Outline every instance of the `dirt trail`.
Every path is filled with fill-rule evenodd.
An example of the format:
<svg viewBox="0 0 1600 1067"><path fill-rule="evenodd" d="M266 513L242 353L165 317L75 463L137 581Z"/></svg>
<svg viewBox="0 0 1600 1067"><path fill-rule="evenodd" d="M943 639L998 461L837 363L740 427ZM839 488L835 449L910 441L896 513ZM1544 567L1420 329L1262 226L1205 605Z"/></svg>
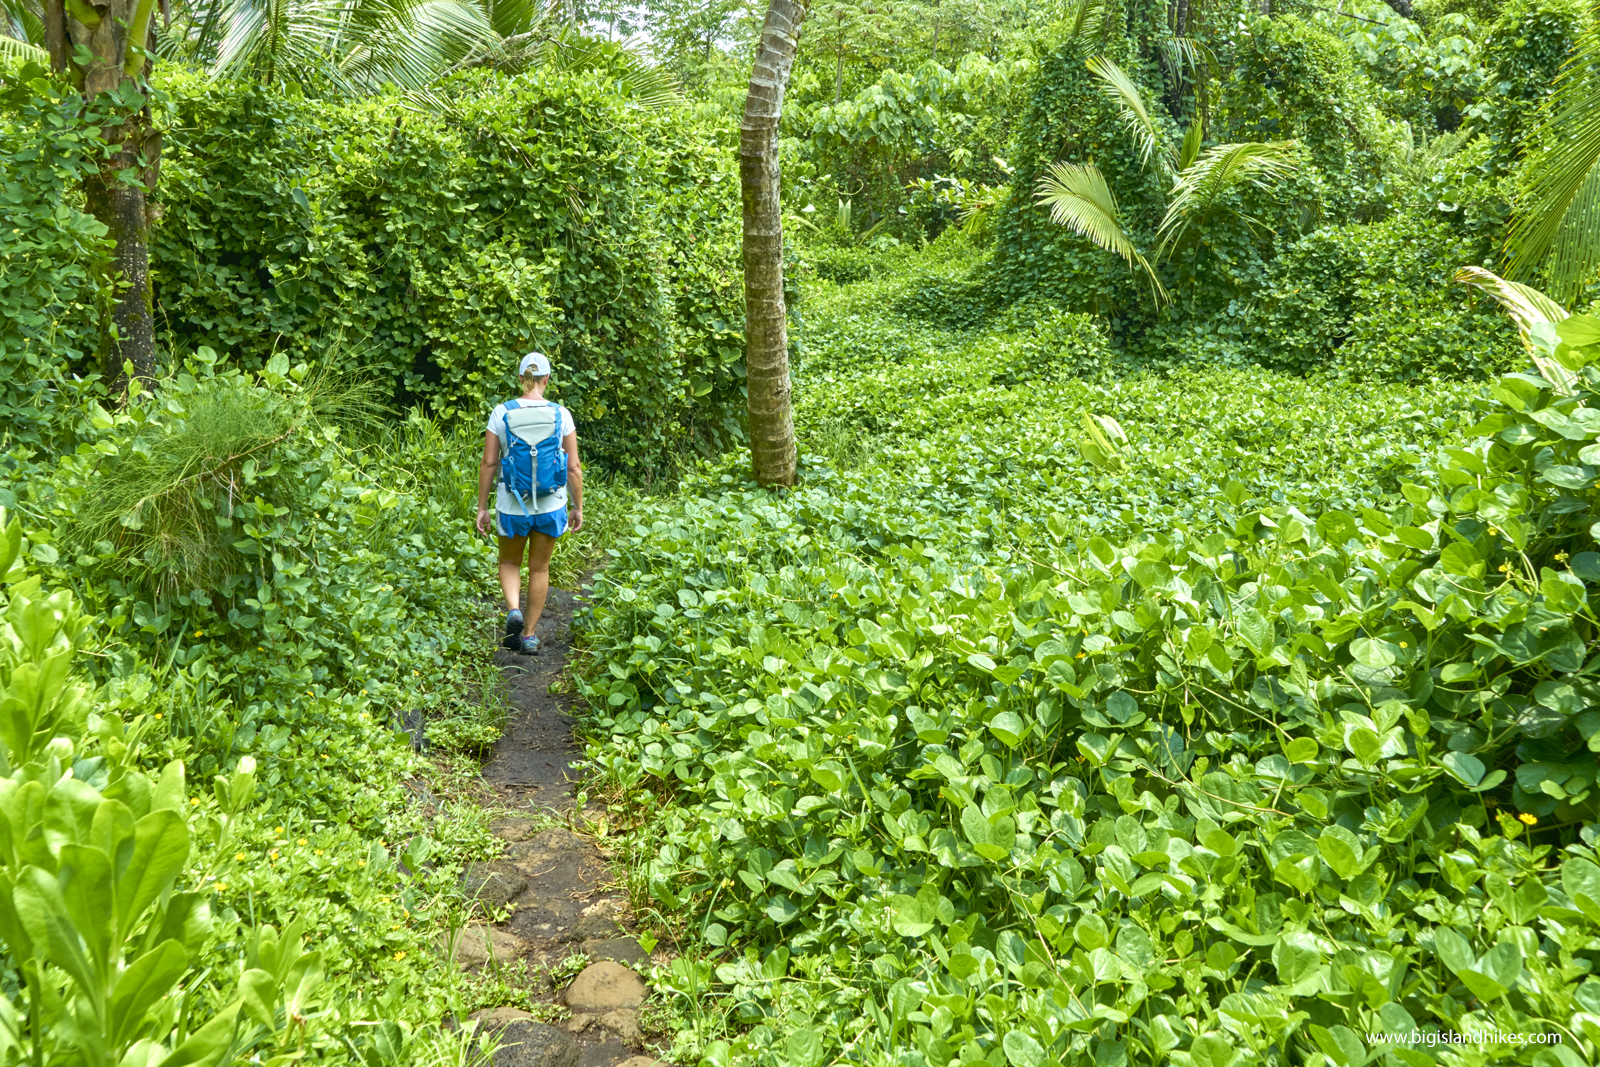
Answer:
<svg viewBox="0 0 1600 1067"><path fill-rule="evenodd" d="M585 825L575 807L575 765L584 753L572 734L574 695L550 691L563 677L571 645L571 624L577 596L553 589L536 631L544 646L536 657L497 651L512 714L505 734L481 774L498 807L513 814L494 823L493 832L506 845L500 858L470 865L462 880L465 893L479 902L480 919L461 934L455 949L456 962L467 971L498 967L527 978L515 1003L473 1014L482 1028L498 1033L501 1044L492 1061L495 1067L651 1067L638 1014L648 990L632 967L647 957L632 933L635 926L620 872L592 839L573 831Z"/></svg>

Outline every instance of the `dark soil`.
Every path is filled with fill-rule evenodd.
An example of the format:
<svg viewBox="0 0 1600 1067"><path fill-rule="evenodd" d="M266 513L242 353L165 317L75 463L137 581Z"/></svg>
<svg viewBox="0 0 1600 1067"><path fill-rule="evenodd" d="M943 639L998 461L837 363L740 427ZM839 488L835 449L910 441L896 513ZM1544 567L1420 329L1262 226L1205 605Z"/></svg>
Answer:
<svg viewBox="0 0 1600 1067"><path fill-rule="evenodd" d="M540 653L530 656L499 649L494 656L504 675L511 716L504 736L481 772L486 785L495 791L504 807L544 809L562 815L570 812L574 801L572 764L582 758L582 748L572 736L574 694L550 691L562 681L570 651L575 594L553 588L535 631L543 644Z"/></svg>
<svg viewBox="0 0 1600 1067"><path fill-rule="evenodd" d="M571 649L572 617L579 598L568 591L552 590L536 630L543 646L533 657L502 650L494 654L505 680L510 716L504 735L482 770L483 781L509 816L494 823L493 831L506 845L499 859L469 865L462 890L488 907L510 905L510 917L493 927L468 928L480 952L479 960L457 959L470 970L491 964L480 957L491 953L500 963L527 962L535 976L559 969L576 954L588 958L587 975L601 968L644 961L646 955L632 934L635 924L621 873L593 838L586 836L575 793L584 748L573 734L575 695L567 691L566 667ZM660 1035L640 1034L638 1008L619 1005L619 1011L571 1011L566 1019L553 1023L567 1041L565 1054L539 1059L539 1067L611 1067L647 1053L646 1039ZM542 1005L565 1005L568 982L537 981L512 1008L537 1010ZM506 1067L522 1067L524 1052L505 1049ZM627 1067L647 1067L655 1061L642 1057ZM567 828L550 828L555 819Z"/></svg>

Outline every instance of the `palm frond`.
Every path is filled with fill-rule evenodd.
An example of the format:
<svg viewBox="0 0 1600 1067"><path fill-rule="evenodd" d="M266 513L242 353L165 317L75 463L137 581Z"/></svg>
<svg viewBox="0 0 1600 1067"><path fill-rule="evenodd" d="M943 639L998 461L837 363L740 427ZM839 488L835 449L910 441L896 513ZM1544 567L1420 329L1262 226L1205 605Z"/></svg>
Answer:
<svg viewBox="0 0 1600 1067"><path fill-rule="evenodd" d="M637 48L628 44L590 36L574 25L560 23L551 18L526 33L482 46L456 64L455 69L482 66L513 72L539 68L567 72L601 72L613 78L619 91L639 107L657 109L683 104L684 98L677 80L667 68L650 63Z"/></svg>
<svg viewBox="0 0 1600 1067"><path fill-rule="evenodd" d="M1157 233L1160 243L1157 256L1167 253L1179 243L1192 225L1204 221L1228 194L1246 184L1267 188L1293 173L1298 165L1299 142L1291 140L1280 142L1245 143L1220 145L1207 150L1192 164L1181 172L1172 190L1172 201Z"/></svg>
<svg viewBox="0 0 1600 1067"><path fill-rule="evenodd" d="M1105 56L1094 56L1087 61L1087 67L1101 82L1102 91L1118 109L1123 122L1139 151L1141 164L1148 166L1153 157L1164 171L1170 173L1172 161L1167 153L1161 151L1162 132L1146 105L1140 90L1118 65Z"/></svg>
<svg viewBox="0 0 1600 1067"><path fill-rule="evenodd" d="M24 44L38 45L44 38L44 25L42 11L37 0L0 0L0 40L7 37ZM6 45L0 45L0 49L7 49ZM13 54L8 49L4 54Z"/></svg>
<svg viewBox="0 0 1600 1067"><path fill-rule="evenodd" d="M1122 225L1117 204L1102 173L1092 164L1055 163L1039 182L1036 195L1040 203L1050 209L1052 220L1073 230L1099 247L1123 258L1131 269L1142 268L1149 278L1157 304L1166 303L1167 295L1150 264L1134 245Z"/></svg>
<svg viewBox="0 0 1600 1067"><path fill-rule="evenodd" d="M1570 60L1558 78L1537 138L1546 147L1528 162L1529 184L1520 200L1507 240L1507 273L1514 276L1542 266L1550 289L1561 299L1573 299L1600 274L1600 31L1598 27L1579 37Z"/></svg>
<svg viewBox="0 0 1600 1067"><path fill-rule="evenodd" d="M385 84L414 89L426 87L463 57L484 44L497 39L482 8L462 0L368 0L359 7L359 17L346 24L338 67L342 81L372 89Z"/></svg>
<svg viewBox="0 0 1600 1067"><path fill-rule="evenodd" d="M1531 336L1533 328L1539 325L1559 323L1569 317L1569 312L1558 302L1540 291L1529 286L1502 278L1487 270L1476 266L1464 266L1457 271L1454 281L1482 289L1505 309L1517 327L1521 341L1541 373L1559 392L1572 393L1575 379L1571 371L1541 352Z"/></svg>
<svg viewBox="0 0 1600 1067"><path fill-rule="evenodd" d="M270 84L287 79L302 82L320 75L336 81L337 73L333 59L345 20L344 0L226 0L221 15L221 37L212 67L213 73L224 77L257 78Z"/></svg>
<svg viewBox="0 0 1600 1067"><path fill-rule="evenodd" d="M1203 146L1204 130L1204 124L1200 116L1196 115L1191 123L1181 147L1177 163L1180 171L1184 170L1191 166L1198 157Z"/></svg>
<svg viewBox="0 0 1600 1067"><path fill-rule="evenodd" d="M44 64L49 63L49 56L46 50L38 46L11 36L0 35L0 56L9 59L23 61L31 61Z"/></svg>
<svg viewBox="0 0 1600 1067"><path fill-rule="evenodd" d="M1164 35L1156 39L1156 46L1167 68L1175 73L1186 69L1196 77L1204 76L1202 72L1213 74L1219 72L1219 64L1212 50L1202 43L1190 37L1181 35Z"/></svg>

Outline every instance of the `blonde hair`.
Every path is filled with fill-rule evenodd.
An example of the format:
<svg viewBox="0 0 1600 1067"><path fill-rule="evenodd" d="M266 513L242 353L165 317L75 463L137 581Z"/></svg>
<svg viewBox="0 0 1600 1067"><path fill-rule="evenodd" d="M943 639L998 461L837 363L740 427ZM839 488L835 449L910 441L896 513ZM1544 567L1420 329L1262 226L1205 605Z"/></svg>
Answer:
<svg viewBox="0 0 1600 1067"><path fill-rule="evenodd" d="M550 375L534 375L531 371L520 375L520 385L524 392L531 392L539 383L547 383L549 379Z"/></svg>

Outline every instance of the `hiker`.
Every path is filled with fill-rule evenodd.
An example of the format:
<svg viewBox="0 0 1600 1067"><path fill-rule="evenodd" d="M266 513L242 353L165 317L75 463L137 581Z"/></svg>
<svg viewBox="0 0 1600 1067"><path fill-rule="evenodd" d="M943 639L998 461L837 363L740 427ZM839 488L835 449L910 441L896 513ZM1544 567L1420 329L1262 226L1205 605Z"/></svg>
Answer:
<svg viewBox="0 0 1600 1067"><path fill-rule="evenodd" d="M500 582L508 609L502 644L507 649L533 655L541 646L535 631L548 595L550 564L557 540L568 530L579 531L583 525L581 468L573 417L565 408L544 398L552 370L545 355L533 351L522 358L518 371L522 396L497 405L489 417L478 481L477 531L487 535L490 519L487 503L490 486L497 483L495 525L498 538ZM521 566L526 546L528 567L527 611L521 610Z"/></svg>

